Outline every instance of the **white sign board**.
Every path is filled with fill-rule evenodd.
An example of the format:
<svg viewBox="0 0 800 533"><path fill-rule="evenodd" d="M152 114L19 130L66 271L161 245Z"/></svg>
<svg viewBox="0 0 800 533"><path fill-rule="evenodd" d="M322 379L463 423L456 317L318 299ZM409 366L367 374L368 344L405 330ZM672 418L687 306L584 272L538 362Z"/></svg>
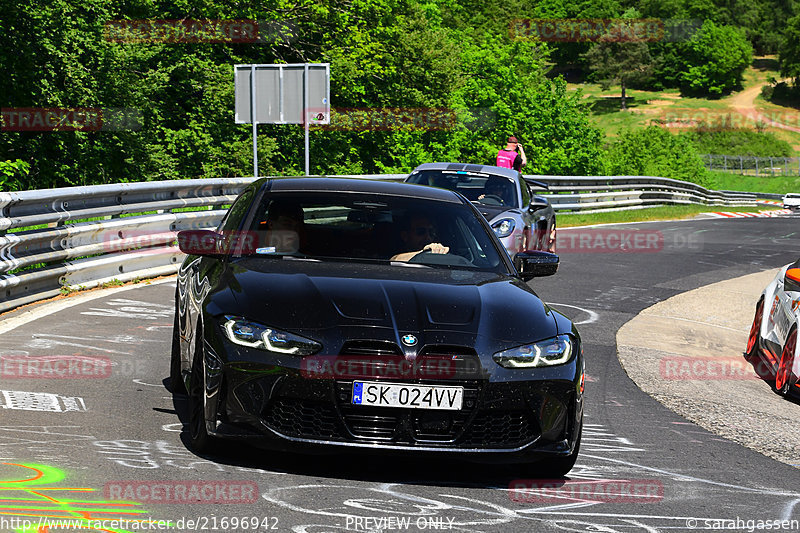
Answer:
<svg viewBox="0 0 800 533"><path fill-rule="evenodd" d="M299 64L235 65L235 123L243 124L305 124L307 119L310 124L328 124L330 120L330 69L327 63Z"/></svg>

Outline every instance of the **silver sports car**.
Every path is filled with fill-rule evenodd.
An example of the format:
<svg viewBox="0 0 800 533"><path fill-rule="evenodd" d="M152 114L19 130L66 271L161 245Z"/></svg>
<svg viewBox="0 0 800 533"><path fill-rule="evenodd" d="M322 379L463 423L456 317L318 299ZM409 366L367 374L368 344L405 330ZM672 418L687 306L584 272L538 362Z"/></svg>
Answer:
<svg viewBox="0 0 800 533"><path fill-rule="evenodd" d="M554 210L546 198L531 194L531 187L547 188L546 184L535 180L525 179L518 171L494 166L457 163L427 163L416 167L405 181L411 183L434 186L459 192L474 204L489 222L493 230L512 258L516 253L528 250L538 250L555 252L556 240L556 219Z"/></svg>

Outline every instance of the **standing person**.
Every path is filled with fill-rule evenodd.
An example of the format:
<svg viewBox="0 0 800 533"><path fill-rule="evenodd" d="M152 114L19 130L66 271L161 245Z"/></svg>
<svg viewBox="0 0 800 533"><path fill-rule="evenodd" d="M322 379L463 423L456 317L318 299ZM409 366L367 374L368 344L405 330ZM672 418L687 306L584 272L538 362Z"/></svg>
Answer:
<svg viewBox="0 0 800 533"><path fill-rule="evenodd" d="M514 170L521 171L521 168L527 164L527 160L522 146L514 136L509 136L506 147L498 152L496 160L496 167L513 168Z"/></svg>

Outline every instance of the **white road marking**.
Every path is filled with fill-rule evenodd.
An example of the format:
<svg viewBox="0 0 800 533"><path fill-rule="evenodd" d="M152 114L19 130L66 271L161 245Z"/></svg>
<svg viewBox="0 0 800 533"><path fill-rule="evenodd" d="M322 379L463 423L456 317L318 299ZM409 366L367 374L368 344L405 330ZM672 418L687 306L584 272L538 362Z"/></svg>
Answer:
<svg viewBox="0 0 800 533"><path fill-rule="evenodd" d="M163 388L163 385L159 384L153 384L142 382L139 378L131 380L136 384L146 386L161 388Z"/></svg>
<svg viewBox="0 0 800 533"><path fill-rule="evenodd" d="M597 321L599 317L598 313L594 311L577 306L568 304L553 303L549 303L550 306L557 307L566 307L576 309L585 313L588 315L588 318L584 320L578 322L574 322L575 325L589 324Z"/></svg>
<svg viewBox="0 0 800 533"><path fill-rule="evenodd" d="M63 396L51 393L39 392L15 391L0 390L0 407L5 409L35 411L57 412L78 411L87 411L86 406L82 397L71 397Z"/></svg>

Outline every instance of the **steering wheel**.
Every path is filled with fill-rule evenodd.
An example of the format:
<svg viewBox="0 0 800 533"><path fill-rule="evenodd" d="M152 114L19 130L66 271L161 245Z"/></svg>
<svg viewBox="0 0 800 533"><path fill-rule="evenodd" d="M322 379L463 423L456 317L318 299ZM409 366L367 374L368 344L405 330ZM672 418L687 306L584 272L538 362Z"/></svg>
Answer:
<svg viewBox="0 0 800 533"><path fill-rule="evenodd" d="M419 263L452 266L475 266L470 261L459 255L455 255L450 253L440 254L426 250L417 254L407 261L410 263Z"/></svg>
<svg viewBox="0 0 800 533"><path fill-rule="evenodd" d="M488 199L494 201L488 203L491 205L504 205L505 203L503 199L500 196L492 194L484 194L482 198L478 200L482 203L487 203L483 201Z"/></svg>

